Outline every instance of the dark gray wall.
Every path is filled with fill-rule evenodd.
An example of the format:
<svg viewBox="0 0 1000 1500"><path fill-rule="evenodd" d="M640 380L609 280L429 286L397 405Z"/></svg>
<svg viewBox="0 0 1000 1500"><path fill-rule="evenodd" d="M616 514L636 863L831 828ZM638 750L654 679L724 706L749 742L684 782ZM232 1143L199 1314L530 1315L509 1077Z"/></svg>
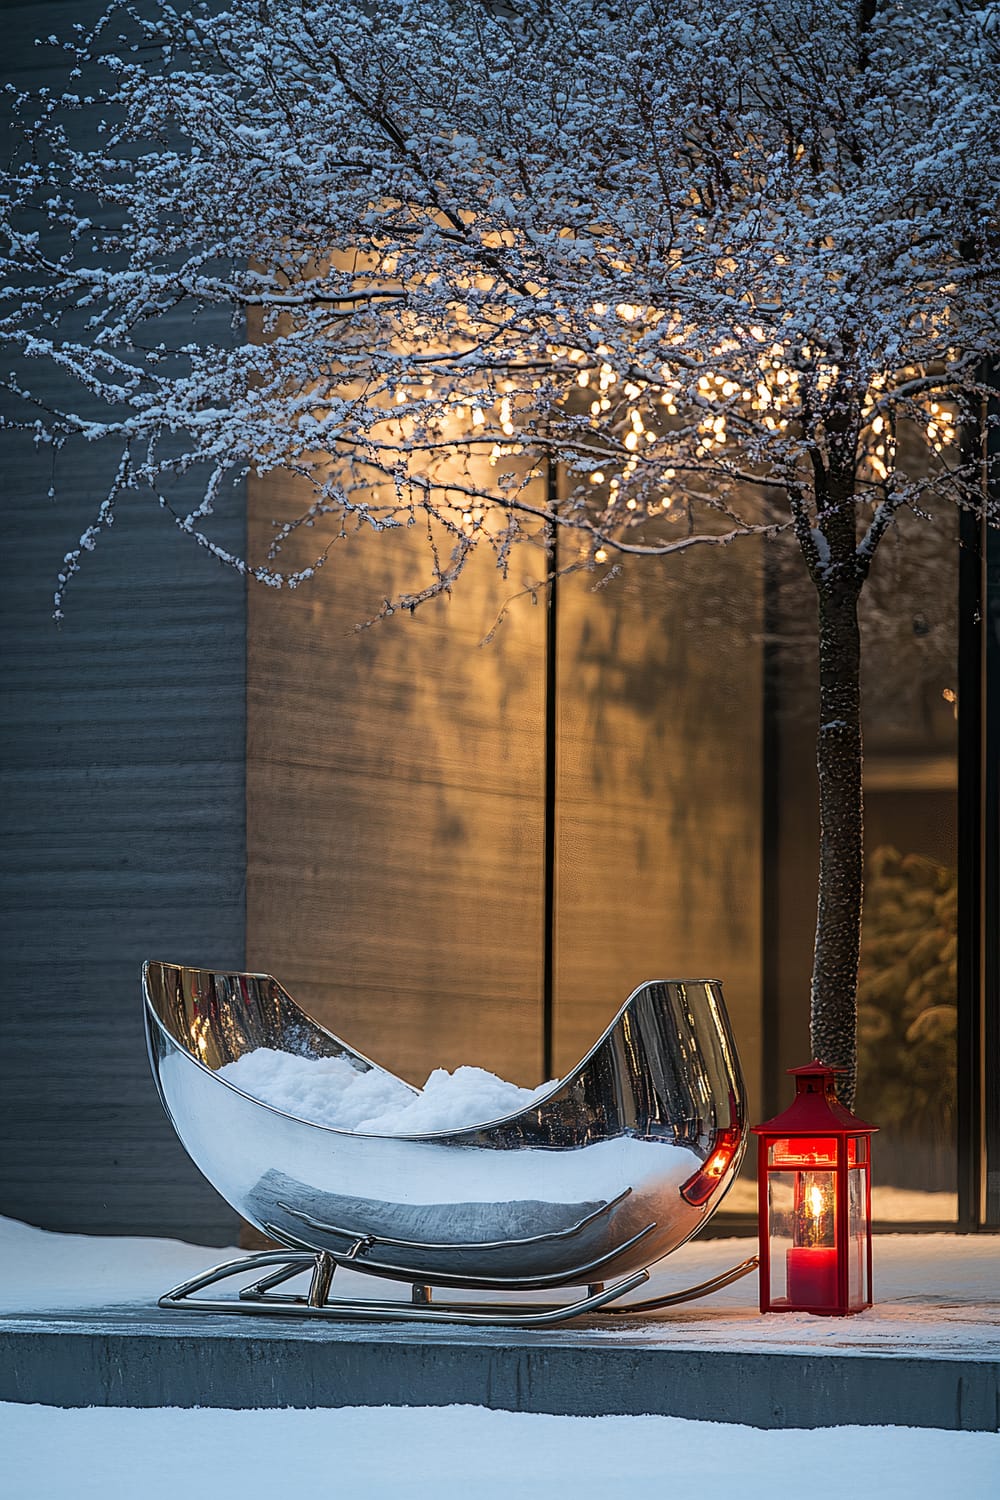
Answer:
<svg viewBox="0 0 1000 1500"><path fill-rule="evenodd" d="M146 1060L140 1012L139 967L145 956L240 968L245 951L245 590L242 580L178 534L152 498L131 497L69 591L62 627L51 621L52 593L61 558L92 520L116 457L95 445L66 450L56 463L56 500L47 499L52 460L18 435L0 433L0 626L3 646L0 745L4 982L0 1017L0 1213L59 1230L169 1234L225 1243L236 1235L236 1216L201 1179L176 1141L158 1103ZM4 6L8 77L57 84L39 68L56 54L30 45L36 33L68 33L83 6ZM226 546L243 549L245 530L243 495L235 492L214 533Z"/></svg>

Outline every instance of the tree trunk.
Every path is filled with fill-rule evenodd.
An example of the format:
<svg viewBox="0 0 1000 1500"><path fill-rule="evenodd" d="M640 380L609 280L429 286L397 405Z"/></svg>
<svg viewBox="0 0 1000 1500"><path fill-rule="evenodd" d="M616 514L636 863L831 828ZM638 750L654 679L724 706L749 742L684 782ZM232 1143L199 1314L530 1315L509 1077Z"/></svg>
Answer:
<svg viewBox="0 0 1000 1500"><path fill-rule="evenodd" d="M819 637L820 711L817 747L820 811L820 849L818 905L811 998L811 1041L814 1057L825 1064L850 1069L838 1084L837 1094L848 1107L853 1104L856 1080L856 1006L863 885L863 816L858 585L840 579L819 584Z"/></svg>

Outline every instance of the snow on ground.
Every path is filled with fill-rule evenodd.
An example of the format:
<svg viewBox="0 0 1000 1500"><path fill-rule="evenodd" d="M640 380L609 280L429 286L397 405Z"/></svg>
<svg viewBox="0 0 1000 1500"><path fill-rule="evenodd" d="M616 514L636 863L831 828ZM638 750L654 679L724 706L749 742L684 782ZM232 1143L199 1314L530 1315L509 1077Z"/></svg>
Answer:
<svg viewBox="0 0 1000 1500"><path fill-rule="evenodd" d="M772 1431L664 1417L572 1417L501 1412L474 1407L251 1411L97 1408L78 1410L0 1404L3 1494L20 1500L274 1500L275 1496L341 1500L548 1500L563 1493L575 1500L664 1500L695 1495L701 1500L773 1500L776 1492L807 1493L812 1500L933 1500L958 1491L964 1500L994 1500L1000 1469L1000 1435L899 1428L854 1428Z"/></svg>
<svg viewBox="0 0 1000 1500"><path fill-rule="evenodd" d="M664 1500L697 1493L698 1500L769 1500L781 1488L807 1488L811 1500L935 1500L957 1490L965 1500L991 1500L999 1490L1000 1434L867 1427L773 1431L663 1417L569 1417L489 1411L478 1407L244 1411L105 1408L73 1410L0 1404L0 1494L24 1500L262 1500L307 1494L323 1500L547 1500L557 1490L577 1500ZM875 1241L878 1306L852 1319L819 1319L797 1314L760 1319L753 1276L704 1302L657 1315L601 1321L559 1331L559 1337L591 1338L605 1328L638 1341L847 1354L861 1348L949 1355L1000 1352L1000 1278L995 1237L881 1236ZM165 1288L234 1253L167 1240L60 1235L0 1218L0 1310L28 1313L153 1302ZM649 1291L696 1281L753 1253L752 1241L698 1241L666 1258ZM370 1289L366 1279L338 1272L356 1290Z"/></svg>
<svg viewBox="0 0 1000 1500"><path fill-rule="evenodd" d="M0 1217L0 1312L80 1309L135 1303L154 1303L161 1292L211 1265L240 1254L240 1250L198 1246L170 1239L56 1234L10 1219Z"/></svg>
<svg viewBox="0 0 1000 1500"><path fill-rule="evenodd" d="M707 1299L629 1323L635 1338L702 1347L848 1354L853 1352L930 1353L940 1357L1000 1357L1000 1239L991 1235L876 1235L873 1240L874 1307L847 1318L818 1318L805 1313L759 1316L756 1273ZM662 1261L636 1299L696 1281L755 1252L757 1243L746 1240L708 1240L689 1244Z"/></svg>
<svg viewBox="0 0 1000 1500"><path fill-rule="evenodd" d="M849 1318L818 1318L805 1314L758 1315L756 1273L707 1299L653 1314L591 1318L585 1324L565 1326L564 1334L590 1338L608 1335L667 1346L824 1352L932 1353L939 1357L1000 1357L1000 1240L995 1235L876 1235L874 1242L875 1307ZM52 1234L11 1220L0 1219L0 1311L24 1314L145 1304L152 1308L161 1293L198 1272L242 1253L237 1250L194 1246L170 1240ZM696 1284L756 1253L754 1240L697 1240L668 1256L653 1272L649 1285L633 1293L633 1301ZM334 1289L343 1295L407 1297L408 1289L339 1269ZM533 1300L545 1301L550 1294L538 1293Z"/></svg>
<svg viewBox="0 0 1000 1500"><path fill-rule="evenodd" d="M872 1189L872 1218L877 1221L928 1222L956 1222L958 1215L958 1194L953 1192L898 1188L890 1185L873 1184Z"/></svg>

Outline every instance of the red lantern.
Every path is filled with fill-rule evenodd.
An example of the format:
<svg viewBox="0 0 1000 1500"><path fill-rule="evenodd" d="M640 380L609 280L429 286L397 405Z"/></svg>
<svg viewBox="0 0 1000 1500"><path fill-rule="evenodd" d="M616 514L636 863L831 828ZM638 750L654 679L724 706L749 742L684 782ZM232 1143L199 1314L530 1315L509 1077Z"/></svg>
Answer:
<svg viewBox="0 0 1000 1500"><path fill-rule="evenodd" d="M860 1121L837 1100L833 1087L837 1070L817 1063L789 1070L796 1081L796 1096L789 1109L752 1130L758 1137L759 1262L760 1312L799 1311L825 1315L845 1315L860 1311L872 1304L870 1138L877 1128Z"/></svg>

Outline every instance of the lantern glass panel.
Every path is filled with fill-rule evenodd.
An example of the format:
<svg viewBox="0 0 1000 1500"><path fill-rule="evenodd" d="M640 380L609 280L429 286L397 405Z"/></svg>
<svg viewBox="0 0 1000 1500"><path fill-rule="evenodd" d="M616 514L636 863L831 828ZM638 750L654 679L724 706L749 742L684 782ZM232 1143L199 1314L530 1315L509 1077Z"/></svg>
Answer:
<svg viewBox="0 0 1000 1500"><path fill-rule="evenodd" d="M787 1273L789 1253L793 1245L793 1233L795 1190L797 1174L793 1172L768 1172L768 1221L770 1256L770 1301L774 1303L788 1299Z"/></svg>
<svg viewBox="0 0 1000 1500"><path fill-rule="evenodd" d="M793 1306L814 1307L833 1307L837 1301L837 1266L835 1173L831 1171L799 1171L794 1174L794 1199L791 1231L792 1243L787 1252L787 1275L788 1299Z"/></svg>
<svg viewBox="0 0 1000 1500"><path fill-rule="evenodd" d="M797 1167L834 1168L837 1163L837 1140L832 1137L793 1137L777 1139L768 1146L768 1166L778 1168ZM868 1143L866 1137L848 1137L848 1164L852 1167L868 1160Z"/></svg>
<svg viewBox="0 0 1000 1500"><path fill-rule="evenodd" d="M777 1168L798 1167L834 1168L837 1161L837 1143L834 1137L793 1137L774 1140L769 1147L769 1165Z"/></svg>
<svg viewBox="0 0 1000 1500"><path fill-rule="evenodd" d="M855 1309L867 1306L870 1300L870 1292L868 1287L866 1174L863 1168L853 1167L848 1172L848 1232L847 1243L848 1265L848 1298L850 1308Z"/></svg>

